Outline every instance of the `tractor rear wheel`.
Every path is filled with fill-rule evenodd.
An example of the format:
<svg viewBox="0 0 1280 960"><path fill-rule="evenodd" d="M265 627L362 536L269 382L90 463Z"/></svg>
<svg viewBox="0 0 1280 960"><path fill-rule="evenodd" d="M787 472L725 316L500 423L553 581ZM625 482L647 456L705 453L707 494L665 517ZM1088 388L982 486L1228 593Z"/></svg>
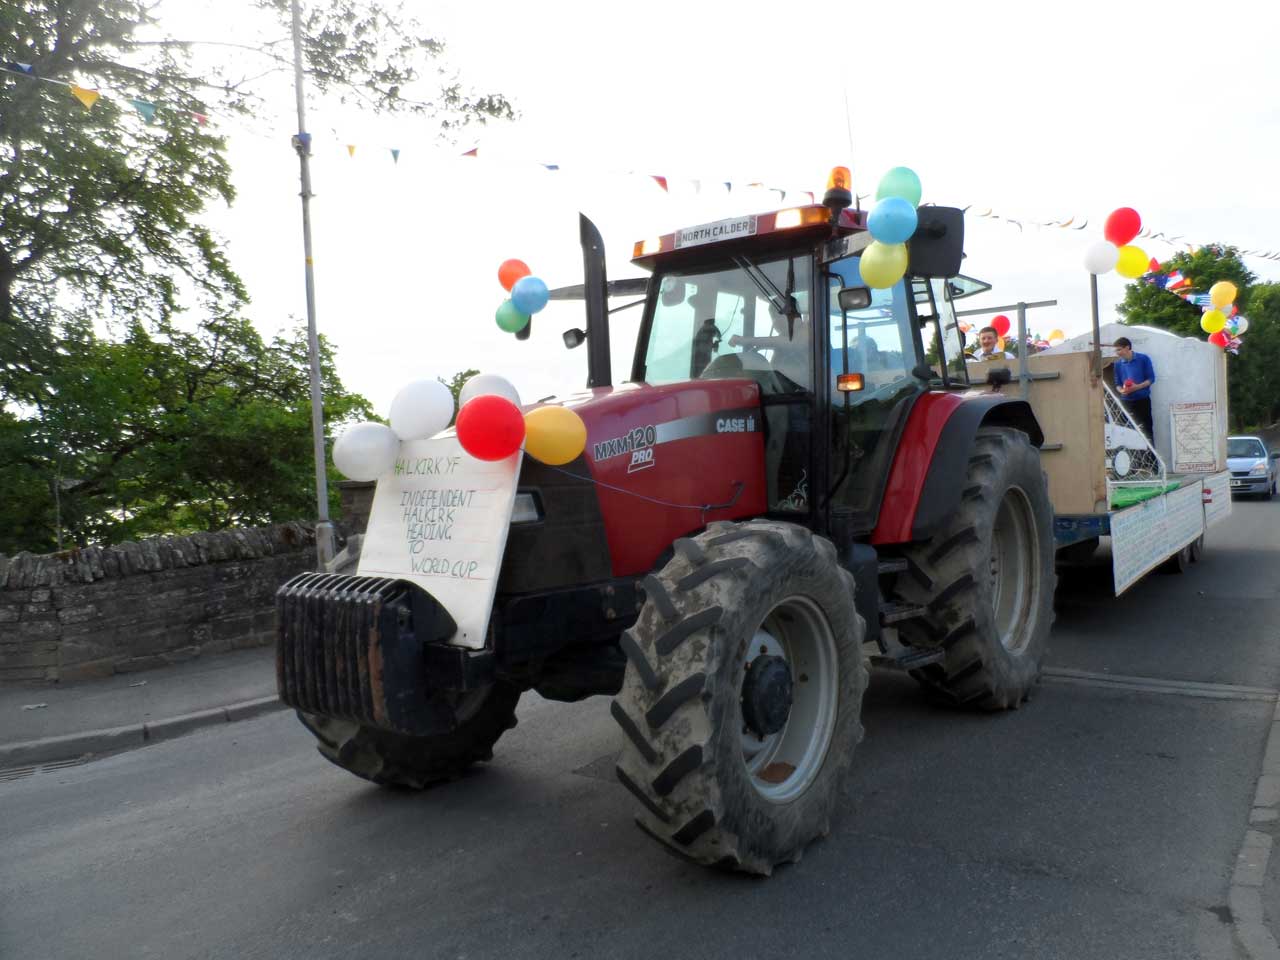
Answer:
<svg viewBox="0 0 1280 960"><path fill-rule="evenodd" d="M866 626L853 607L854 580L837 562L833 545L800 526L770 520L715 524L698 537L675 541L675 557L658 573L645 578L646 603L621 642L628 659L624 683L610 710L625 735L616 775L640 802L636 823L675 854L695 862L768 875L778 863L799 861L807 844L828 832L842 782L862 733L860 710L867 677L861 650Z"/></svg>
<svg viewBox="0 0 1280 960"><path fill-rule="evenodd" d="M1028 698L1039 677L1054 615L1053 602L1056 583L1053 514L1038 453L1025 433L1010 428L984 427L978 431L963 483L960 505L942 530L928 543L907 549L908 570L900 575L895 589L905 601L928 608L924 617L902 623L901 638L911 646L944 648L945 660L911 672L926 690L952 703L989 710L1015 708Z"/></svg>
<svg viewBox="0 0 1280 960"><path fill-rule="evenodd" d="M316 737L318 752L332 763L356 775L379 785L422 789L438 781L456 779L473 763L492 759L492 747L502 734L516 725L515 710L520 694L515 687L499 682L483 690L461 695L457 706L458 726L451 732L432 736L406 736L358 724L353 721L298 712L299 721Z"/></svg>

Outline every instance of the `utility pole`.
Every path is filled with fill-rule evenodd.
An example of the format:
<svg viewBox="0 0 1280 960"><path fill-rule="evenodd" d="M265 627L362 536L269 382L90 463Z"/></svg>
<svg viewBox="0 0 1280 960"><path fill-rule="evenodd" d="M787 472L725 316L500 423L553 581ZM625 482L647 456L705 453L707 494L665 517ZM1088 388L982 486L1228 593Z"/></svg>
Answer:
<svg viewBox="0 0 1280 960"><path fill-rule="evenodd" d="M292 0L292 36L298 124L298 133L291 139L300 161L303 238L305 263L305 281L310 369L310 386L317 507L315 534L318 570L323 571L335 555L334 526L329 520L319 348L315 306L314 275L310 215L311 184L309 163L311 138L306 131L304 80L301 39L301 14L299 0Z"/></svg>

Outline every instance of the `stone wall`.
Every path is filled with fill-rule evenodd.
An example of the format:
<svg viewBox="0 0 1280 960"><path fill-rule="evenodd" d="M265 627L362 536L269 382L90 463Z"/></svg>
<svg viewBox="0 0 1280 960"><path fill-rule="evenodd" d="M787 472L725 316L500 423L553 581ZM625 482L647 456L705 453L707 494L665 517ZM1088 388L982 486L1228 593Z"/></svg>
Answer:
<svg viewBox="0 0 1280 960"><path fill-rule="evenodd" d="M260 528L197 534L38 556L23 553L0 559L0 683L72 680L156 667L206 654L274 642L274 593L284 581L315 566L314 532L308 525L292 523Z"/></svg>

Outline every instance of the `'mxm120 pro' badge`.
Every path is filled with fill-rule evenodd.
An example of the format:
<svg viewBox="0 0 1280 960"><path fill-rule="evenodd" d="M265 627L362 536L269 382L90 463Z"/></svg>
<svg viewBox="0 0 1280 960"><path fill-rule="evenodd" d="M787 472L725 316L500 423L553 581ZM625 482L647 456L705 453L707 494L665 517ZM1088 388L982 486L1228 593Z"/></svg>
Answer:
<svg viewBox="0 0 1280 960"><path fill-rule="evenodd" d="M622 436L595 443L593 447L593 459L598 462L647 448L652 448L658 438L655 426L648 425L634 428Z"/></svg>

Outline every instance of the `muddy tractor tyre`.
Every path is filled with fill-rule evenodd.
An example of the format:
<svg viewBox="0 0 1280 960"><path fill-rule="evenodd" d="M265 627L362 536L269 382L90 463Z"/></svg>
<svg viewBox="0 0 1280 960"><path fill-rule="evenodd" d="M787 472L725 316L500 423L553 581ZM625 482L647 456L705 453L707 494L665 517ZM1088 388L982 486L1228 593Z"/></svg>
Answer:
<svg viewBox="0 0 1280 960"><path fill-rule="evenodd" d="M911 646L944 648L944 660L913 671L912 676L930 693L949 703L987 710L1016 708L1028 698L1040 675L1054 616L1053 602L1056 585L1053 513L1037 450L1020 430L987 426L978 431L963 480L961 504L933 540L907 550L908 570L898 576L896 591L904 601L927 608L926 616L901 623L901 638Z"/></svg>
<svg viewBox="0 0 1280 960"><path fill-rule="evenodd" d="M694 862L768 875L778 863L799 861L808 843L829 832L841 785L861 736L860 709L867 678L861 649L866 627L854 608L854 580L837 564L834 546L803 528L782 522L756 521L745 523L716 523L700 536L675 542L675 556L661 571L644 579L646 601L635 624L620 641L628 660L623 686L610 708L624 735L616 776L640 803L636 823L673 853Z"/></svg>
<svg viewBox="0 0 1280 960"><path fill-rule="evenodd" d="M346 720L298 712L299 721L316 737L318 751L329 761L355 775L382 786L421 789L440 781L455 779L474 763L492 759L492 748L501 735L516 725L515 710L520 694L514 687L499 682L484 690L462 695L459 705L460 723L455 730L442 735L419 737L400 735Z"/></svg>

